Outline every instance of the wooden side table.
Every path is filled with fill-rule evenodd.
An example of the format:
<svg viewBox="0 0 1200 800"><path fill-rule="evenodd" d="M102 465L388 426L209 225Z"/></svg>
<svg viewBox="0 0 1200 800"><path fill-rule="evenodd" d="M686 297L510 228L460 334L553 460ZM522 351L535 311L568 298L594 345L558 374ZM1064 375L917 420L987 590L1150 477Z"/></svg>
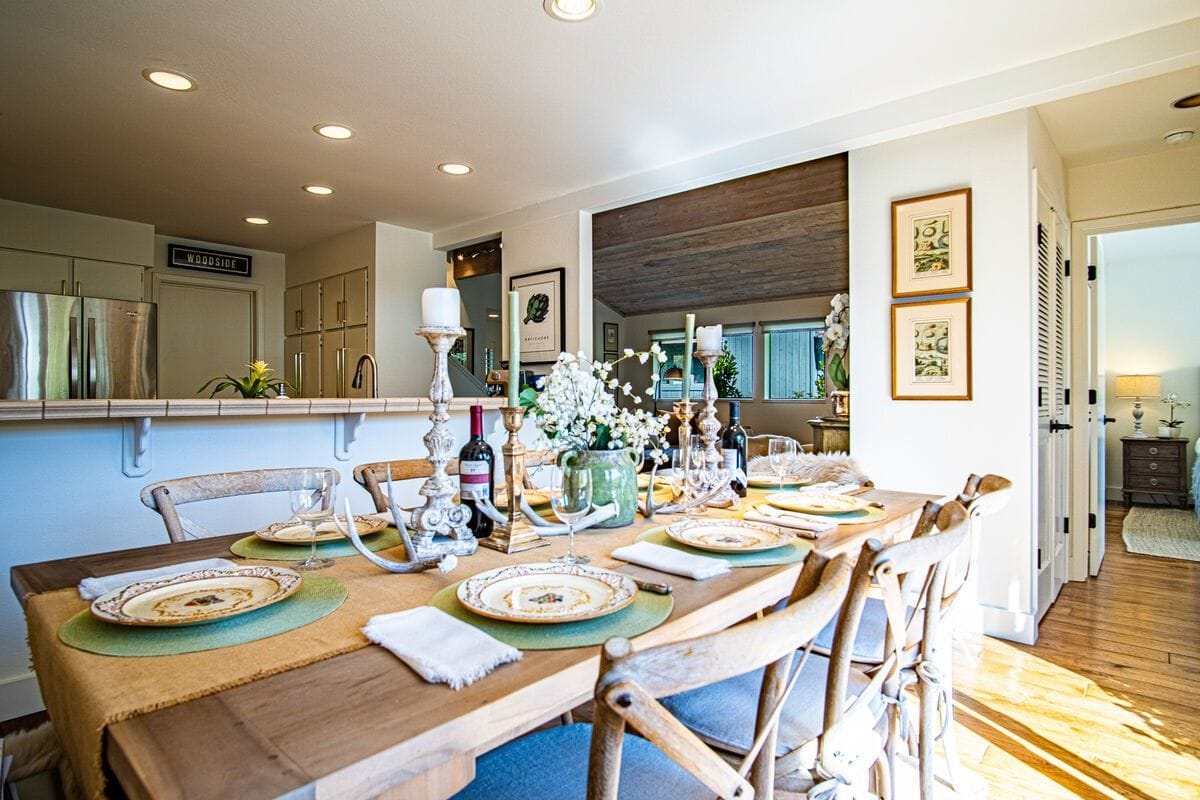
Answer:
<svg viewBox="0 0 1200 800"><path fill-rule="evenodd" d="M1187 457L1189 440L1184 438L1170 439L1122 437L1123 469L1123 484L1122 491L1125 507L1130 505L1132 495L1137 494L1145 495L1169 505L1188 506L1188 471Z"/></svg>
<svg viewBox="0 0 1200 800"><path fill-rule="evenodd" d="M849 433L850 425L849 418L833 417L821 417L808 420L808 424L813 428L813 453L840 452L849 453Z"/></svg>

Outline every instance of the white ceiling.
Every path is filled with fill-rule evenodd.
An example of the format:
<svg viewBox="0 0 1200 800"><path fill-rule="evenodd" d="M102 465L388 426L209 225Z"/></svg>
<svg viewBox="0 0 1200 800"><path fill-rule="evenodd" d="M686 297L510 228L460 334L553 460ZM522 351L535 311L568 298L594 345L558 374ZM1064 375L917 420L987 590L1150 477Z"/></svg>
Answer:
<svg viewBox="0 0 1200 800"><path fill-rule="evenodd" d="M76 0L6 0L0 31L0 197L149 222L165 233L285 252L375 219L429 231L477 219L784 131L1198 16L1196 0L1121 2L1016 0L987 4L945 0L863 0L853 5L803 0L607 0L599 16L584 24L558 24L542 12L540 0L272 0L80 2ZM180 95L155 88L139 76L144 67L173 67L198 79L199 91ZM331 120L350 124L360 135L349 142L328 142L310 132L314 123ZM434 171L442 161L464 161L478 171L458 180ZM325 183L338 189L332 198L315 198L299 190L304 183ZM273 224L257 229L240 222L244 215L267 216Z"/></svg>
<svg viewBox="0 0 1200 800"><path fill-rule="evenodd" d="M1200 148L1200 108L1178 109L1170 105L1177 99L1200 91L1200 67L1194 67L1041 105L1037 109L1068 168L1081 165L1108 161L1183 147ZM1168 145L1163 138L1166 133L1183 128L1197 130L1197 136L1187 145ZM1200 149L1195 149L1196 158L1200 158Z"/></svg>

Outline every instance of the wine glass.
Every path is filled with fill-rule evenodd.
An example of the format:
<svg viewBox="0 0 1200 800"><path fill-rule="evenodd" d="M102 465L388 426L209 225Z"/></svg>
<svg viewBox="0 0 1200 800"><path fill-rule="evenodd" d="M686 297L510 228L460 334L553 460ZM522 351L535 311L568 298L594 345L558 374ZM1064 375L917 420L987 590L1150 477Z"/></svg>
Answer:
<svg viewBox="0 0 1200 800"><path fill-rule="evenodd" d="M301 479L301 487L290 491L291 509L296 518L305 524L310 532L310 552L307 558L292 565L296 570L317 570L327 568L333 565L333 559L318 558L316 554L316 543L319 522L332 516L334 497L334 487L330 473L325 470L304 470Z"/></svg>
<svg viewBox="0 0 1200 800"><path fill-rule="evenodd" d="M706 488L707 477L705 473L706 468L705 449L699 436L693 435L688 438L687 455L687 467L685 479L689 488L689 495L693 500L703 494ZM707 506L703 503L694 503L685 511L688 516L695 516L707 512Z"/></svg>
<svg viewBox="0 0 1200 800"><path fill-rule="evenodd" d="M783 491L783 483L789 469L793 465L796 452L796 442L789 438L771 438L768 443L768 460L771 469L775 474L779 482L779 490Z"/></svg>
<svg viewBox="0 0 1200 800"><path fill-rule="evenodd" d="M575 454L571 453L562 459L559 469L551 471L550 480L551 507L557 518L568 527L569 547L567 553L550 559L550 561L569 565L589 563L590 559L587 556L576 554L574 547L574 525L592 510L592 487L591 474L588 468L572 466L571 461Z"/></svg>

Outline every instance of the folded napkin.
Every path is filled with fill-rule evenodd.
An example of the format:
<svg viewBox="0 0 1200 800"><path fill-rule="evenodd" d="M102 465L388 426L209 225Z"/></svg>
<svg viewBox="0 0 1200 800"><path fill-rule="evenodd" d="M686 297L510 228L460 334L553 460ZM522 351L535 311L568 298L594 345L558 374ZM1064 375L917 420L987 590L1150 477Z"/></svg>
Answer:
<svg viewBox="0 0 1200 800"><path fill-rule="evenodd" d="M836 522L824 517L789 511L777 511L773 510L769 513L760 510L761 506L745 512L743 516L745 520L769 524L795 530L803 535L808 534L804 538L817 538L817 535L831 531L839 526Z"/></svg>
<svg viewBox="0 0 1200 800"><path fill-rule="evenodd" d="M697 580L704 580L730 571L730 563L726 560L688 553L669 547L643 541L615 549L611 554L613 558L651 568L659 571L688 577Z"/></svg>
<svg viewBox="0 0 1200 800"><path fill-rule="evenodd" d="M403 661L429 683L443 682L456 691L484 677L498 666L519 660L523 656L520 651L495 639L477 628L433 607L422 606L403 611L370 617L362 631L369 640L384 647Z"/></svg>
<svg viewBox="0 0 1200 800"><path fill-rule="evenodd" d="M136 582L159 579L197 570L214 569L229 569L237 566L234 562L221 558L212 558L187 562L151 569L127 572L100 577L85 578L78 586L80 596L85 600L93 600L114 590L122 588Z"/></svg>

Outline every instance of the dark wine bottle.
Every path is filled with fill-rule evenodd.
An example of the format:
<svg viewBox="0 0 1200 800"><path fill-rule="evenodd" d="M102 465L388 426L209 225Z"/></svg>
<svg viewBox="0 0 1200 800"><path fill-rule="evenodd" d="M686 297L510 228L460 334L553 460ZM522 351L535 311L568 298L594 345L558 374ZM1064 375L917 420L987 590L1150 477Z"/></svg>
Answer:
<svg viewBox="0 0 1200 800"><path fill-rule="evenodd" d="M745 429L740 426L740 401L730 401L729 422L721 437L721 444L724 462L724 467L732 472L734 476L731 481L731 487L739 497L746 497L747 493L746 474L747 452L747 437Z"/></svg>
<svg viewBox="0 0 1200 800"><path fill-rule="evenodd" d="M470 438L462 448L459 456L461 502L472 509L469 526L476 538L484 538L492 535L494 524L493 520L479 510L476 501L482 498L494 503L495 491L495 458L493 450L483 438L483 406L474 404L470 409Z"/></svg>

